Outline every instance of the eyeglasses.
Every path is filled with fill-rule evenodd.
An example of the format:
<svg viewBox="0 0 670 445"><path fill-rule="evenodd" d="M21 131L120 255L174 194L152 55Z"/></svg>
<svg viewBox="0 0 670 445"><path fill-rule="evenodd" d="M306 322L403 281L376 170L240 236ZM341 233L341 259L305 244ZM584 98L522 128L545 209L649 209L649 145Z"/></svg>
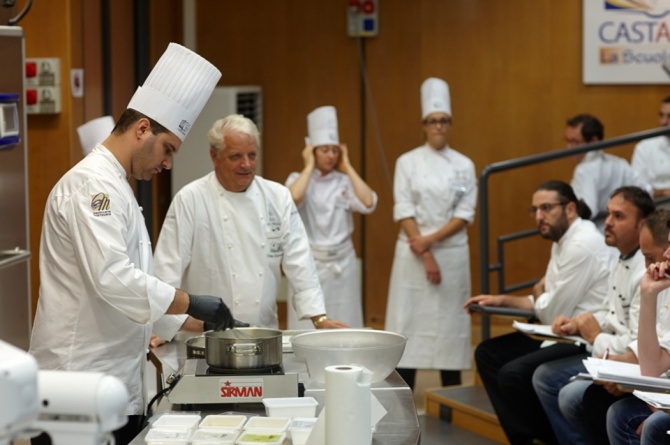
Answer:
<svg viewBox="0 0 670 445"><path fill-rule="evenodd" d="M537 206L531 206L528 211L531 218L535 217L538 210L542 213L546 214L550 212L557 206L563 206L567 204L566 202L557 202L555 203L544 203Z"/></svg>
<svg viewBox="0 0 670 445"><path fill-rule="evenodd" d="M425 120L424 123L430 126L437 126L438 124L444 126L451 123L451 119L447 118L442 118L440 119L433 119Z"/></svg>

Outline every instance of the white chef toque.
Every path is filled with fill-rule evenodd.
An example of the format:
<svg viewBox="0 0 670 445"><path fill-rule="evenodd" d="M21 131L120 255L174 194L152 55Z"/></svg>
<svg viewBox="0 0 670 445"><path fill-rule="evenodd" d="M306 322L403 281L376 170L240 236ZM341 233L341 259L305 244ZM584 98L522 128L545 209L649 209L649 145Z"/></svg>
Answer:
<svg viewBox="0 0 670 445"><path fill-rule="evenodd" d="M338 125L336 111L335 107L331 106L322 106L314 110L307 115L308 129L308 133L310 142L314 147L325 145L339 145Z"/></svg>
<svg viewBox="0 0 670 445"><path fill-rule="evenodd" d="M448 85L444 80L437 78L428 78L423 83L421 87L422 120L426 118L430 113L441 112L448 114L451 118L450 94Z"/></svg>
<svg viewBox="0 0 670 445"><path fill-rule="evenodd" d="M170 43L168 47L152 70L143 85L136 90L127 107L135 110L156 121L177 136L183 141L206 103L221 76L221 72L209 62L194 52L178 44Z"/></svg>
<svg viewBox="0 0 670 445"><path fill-rule="evenodd" d="M114 119L110 116L103 116L89 121L77 128L77 131L84 156L87 156L97 144L105 140L111 133L115 125Z"/></svg>

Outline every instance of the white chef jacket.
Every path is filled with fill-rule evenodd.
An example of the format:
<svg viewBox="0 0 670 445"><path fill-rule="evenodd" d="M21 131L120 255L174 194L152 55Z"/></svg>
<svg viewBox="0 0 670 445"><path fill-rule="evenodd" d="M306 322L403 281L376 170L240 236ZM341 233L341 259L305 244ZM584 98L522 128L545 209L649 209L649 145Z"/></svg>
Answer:
<svg viewBox="0 0 670 445"><path fill-rule="evenodd" d="M545 275L545 290L535 301L532 295L528 297L533 305L535 314L542 324L551 324L555 317L561 315L571 318L583 312L595 313L600 309L606 300L610 267L615 258L613 251L605 243L603 236L591 221L577 218L560 239L552 244L551 254Z"/></svg>
<svg viewBox="0 0 670 445"><path fill-rule="evenodd" d="M640 307L640 282L646 270L644 256L638 247L636 250L624 258L620 257L614 266L610 274L606 304L603 309L594 314L603 331L596 336L591 353L595 356L602 356L607 348L611 354L624 354L627 348L637 337Z"/></svg>
<svg viewBox="0 0 670 445"><path fill-rule="evenodd" d="M638 143L635 148L632 157L632 167L644 178L652 185L653 189L659 190L664 189L670 189L670 140L665 135L643 140Z"/></svg>
<svg viewBox="0 0 670 445"><path fill-rule="evenodd" d="M576 196L581 199L588 205L594 218L598 213L606 211L612 193L618 188L624 186L637 186L650 193L652 189L650 183L628 164L625 159L599 151L593 151L587 153L580 163L575 167L571 184Z"/></svg>
<svg viewBox="0 0 670 445"><path fill-rule="evenodd" d="M323 248L338 246L350 239L354 229L352 212L358 212L362 214L370 214L375 210L377 202L377 195L373 192L373 204L369 209L360 201L356 195L351 181L347 175L337 171L332 171L324 176L316 168L310 177L306 194L298 209L310 241L310 245ZM294 183L301 174L294 172L289 175L286 184L287 188Z"/></svg>
<svg viewBox="0 0 670 445"><path fill-rule="evenodd" d="M427 282L422 260L411 252L406 234L401 229L396 245L389 289L385 329L403 334L408 338L405 351L398 367L403 368L444 369L466 369L470 367L470 318L462 308L465 302L471 295L468 237L466 228L430 248L439 265L442 281L438 286ZM474 164L470 159L450 147L438 151L426 144L402 155L396 162L394 182L394 221L413 217L421 234L425 235L435 232L453 218L460 218L470 223L474 220L477 192Z"/></svg>
<svg viewBox="0 0 670 445"><path fill-rule="evenodd" d="M219 296L231 310L235 318L255 326L278 328L276 300L283 270L294 293L293 298L300 319L325 313L323 297L304 227L288 189L282 185L256 176L245 192L236 193L225 190L212 172L184 186L175 196L164 221L154 255L156 276L177 287L182 287L192 293Z"/></svg>
<svg viewBox="0 0 670 445"><path fill-rule="evenodd" d="M347 323L351 328L363 327L363 317L359 270L351 237L354 228L352 211L368 214L375 210L378 196L373 192L373 205L368 209L357 197L350 179L347 175L334 170L323 176L316 168L310 177L305 197L298 207L299 212L306 229L325 299L326 311L329 317ZM288 316L288 329L309 329L313 327L309 320L299 321L289 299ZM285 182L287 187L294 183L301 175L293 171Z"/></svg>
<svg viewBox="0 0 670 445"><path fill-rule="evenodd" d="M40 293L29 353L37 359L40 369L99 372L115 376L124 382L129 392L130 402L126 414L131 415L143 414L146 406L143 393L144 367L153 322L166 312L175 295L175 288L152 276L151 246L142 213L120 163L104 146L98 144L92 152L62 177L51 191L46 204L40 246Z"/></svg>

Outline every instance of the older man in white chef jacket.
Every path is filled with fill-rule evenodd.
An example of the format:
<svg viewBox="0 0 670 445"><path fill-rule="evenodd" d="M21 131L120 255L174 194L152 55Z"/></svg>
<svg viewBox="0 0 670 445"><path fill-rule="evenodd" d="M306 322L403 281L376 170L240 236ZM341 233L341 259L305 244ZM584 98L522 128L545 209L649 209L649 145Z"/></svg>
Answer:
<svg viewBox="0 0 670 445"><path fill-rule="evenodd" d="M140 430L147 403L143 386L146 352L152 330L160 333L171 319L163 314L187 314L221 328L233 324L232 316L219 297L190 295L154 277L151 245L142 213L128 179L148 180L163 169L171 169L173 158L221 76L220 72L206 60L180 45L170 44L142 87L137 90L111 134L88 155L61 178L49 195L45 210L40 247L40 293L30 349L41 369L102 372L119 378L126 386L130 396L128 425L115 433L117 445L129 443Z"/></svg>
<svg viewBox="0 0 670 445"><path fill-rule="evenodd" d="M402 155L395 164L393 219L400 224L390 282L385 329L405 335L408 339L404 353L397 370L412 388L417 369L440 369L443 385L461 384L461 370L470 368L470 318L459 309L471 294L470 261L467 226L474 221L477 191L475 169L472 161L449 145L452 126L452 113L448 84L441 79L429 78L421 86L422 119L426 143Z"/></svg>
<svg viewBox="0 0 670 445"><path fill-rule="evenodd" d="M278 328L277 301L282 269L293 291L293 304L300 319L310 319L316 328L347 327L344 323L327 318L323 295L303 224L287 188L282 185L256 176L257 151L260 143L258 130L251 120L240 115L231 115L215 122L209 132L210 155L215 171L186 185L174 197L161 230L155 253L156 275L175 286L183 286L202 293L221 295L237 319L255 326Z"/></svg>

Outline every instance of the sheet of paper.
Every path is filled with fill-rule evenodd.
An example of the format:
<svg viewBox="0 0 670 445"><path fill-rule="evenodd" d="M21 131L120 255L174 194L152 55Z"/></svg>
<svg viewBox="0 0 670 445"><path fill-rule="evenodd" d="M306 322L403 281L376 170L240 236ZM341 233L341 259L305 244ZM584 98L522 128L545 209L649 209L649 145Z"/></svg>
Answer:
<svg viewBox="0 0 670 445"><path fill-rule="evenodd" d="M670 394L650 392L635 390L633 393L636 397L653 406L660 409L670 409Z"/></svg>
<svg viewBox="0 0 670 445"><path fill-rule="evenodd" d="M523 333L534 335L547 338L566 339L573 341L577 344L589 345L589 343L583 338L579 336L560 336L553 333L551 329L551 325L544 325L519 322L515 320L513 323L514 328Z"/></svg>
<svg viewBox="0 0 670 445"><path fill-rule="evenodd" d="M666 392L670 391L670 379L663 377L659 377L641 376L640 365L590 357L582 361L590 375L592 375L594 380L609 381L619 384L626 388L637 389L655 392Z"/></svg>

